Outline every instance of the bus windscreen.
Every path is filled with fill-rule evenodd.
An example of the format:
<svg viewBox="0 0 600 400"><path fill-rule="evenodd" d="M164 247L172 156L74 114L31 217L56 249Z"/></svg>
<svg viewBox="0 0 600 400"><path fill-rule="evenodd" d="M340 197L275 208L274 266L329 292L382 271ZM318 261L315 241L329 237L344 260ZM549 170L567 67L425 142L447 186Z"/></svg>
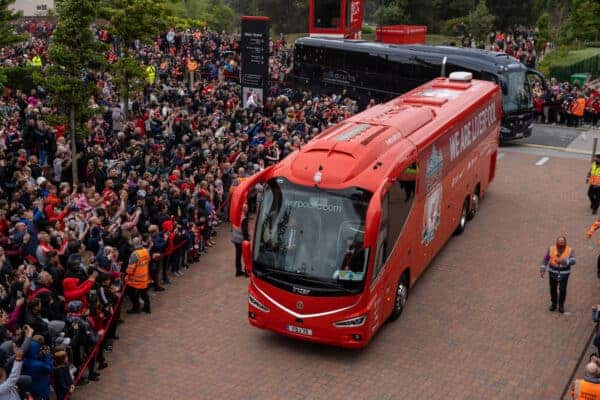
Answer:
<svg viewBox="0 0 600 400"><path fill-rule="evenodd" d="M520 111L531 110L533 107L533 100L526 73L520 69L519 71L509 72L501 75L502 84L501 82L503 97L503 109L505 113L510 113Z"/></svg>
<svg viewBox="0 0 600 400"><path fill-rule="evenodd" d="M361 287L365 277L368 260L368 253L363 246L365 217L371 194L366 191L356 188L334 191L296 185L278 176L267 183L257 220L254 244L254 268L258 273L269 271L278 273L285 278L286 273L290 276L302 276L316 284L336 283L347 289Z"/></svg>

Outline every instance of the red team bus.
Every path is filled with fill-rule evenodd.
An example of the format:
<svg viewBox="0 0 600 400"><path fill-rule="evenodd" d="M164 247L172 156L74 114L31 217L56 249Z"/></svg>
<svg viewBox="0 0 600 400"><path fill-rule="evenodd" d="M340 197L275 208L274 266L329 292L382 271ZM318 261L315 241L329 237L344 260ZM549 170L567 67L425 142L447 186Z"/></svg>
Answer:
<svg viewBox="0 0 600 400"><path fill-rule="evenodd" d="M263 199L257 214L252 244L246 240L242 247L246 267L251 276L248 290L249 320L252 325L299 339L352 348L364 347L385 321L398 319L403 310L411 287L453 233L462 233L467 221L477 213L480 200L494 177L502 108L502 97L499 87L493 82L474 80L469 72L455 72L448 78L438 78L387 103L375 106L322 132L309 143L280 162L246 179L236 188L231 199L230 216L234 229L239 229L242 210L249 190L259 181L265 184Z"/></svg>

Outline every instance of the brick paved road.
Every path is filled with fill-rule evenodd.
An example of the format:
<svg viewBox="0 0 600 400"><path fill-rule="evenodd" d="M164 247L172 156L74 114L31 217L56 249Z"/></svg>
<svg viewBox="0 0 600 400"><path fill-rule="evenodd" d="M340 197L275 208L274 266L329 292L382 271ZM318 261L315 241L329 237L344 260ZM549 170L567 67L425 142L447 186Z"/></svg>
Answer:
<svg viewBox="0 0 600 400"><path fill-rule="evenodd" d="M551 157L544 165L535 166L540 156L504 150L496 181L482 203L480 213L461 236L452 239L415 286L405 312L400 320L383 328L367 349L351 351L298 342L250 327L246 320L246 280L233 277L232 248L224 231L216 248L166 292L153 297L153 314L128 317L120 332L121 339L109 357L110 367L103 372L100 382L78 389L76 399L368 399L558 399L592 328L589 309L598 293L598 283L594 273L595 249L584 237L587 226L593 219L589 211L583 180L587 166L586 161ZM566 233L579 258L570 283L565 315L548 312L547 282L538 276L538 265L545 248L561 233Z"/></svg>

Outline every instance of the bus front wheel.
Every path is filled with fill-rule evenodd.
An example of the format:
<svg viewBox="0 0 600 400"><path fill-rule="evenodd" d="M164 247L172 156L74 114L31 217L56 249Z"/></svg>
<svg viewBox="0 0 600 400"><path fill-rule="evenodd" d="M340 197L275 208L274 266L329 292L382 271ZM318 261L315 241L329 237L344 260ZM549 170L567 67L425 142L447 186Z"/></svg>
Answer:
<svg viewBox="0 0 600 400"><path fill-rule="evenodd" d="M389 318L390 321L395 321L402 313L405 307L408 298L409 284L407 274L403 274L398 283L394 303L394 307L391 314Z"/></svg>

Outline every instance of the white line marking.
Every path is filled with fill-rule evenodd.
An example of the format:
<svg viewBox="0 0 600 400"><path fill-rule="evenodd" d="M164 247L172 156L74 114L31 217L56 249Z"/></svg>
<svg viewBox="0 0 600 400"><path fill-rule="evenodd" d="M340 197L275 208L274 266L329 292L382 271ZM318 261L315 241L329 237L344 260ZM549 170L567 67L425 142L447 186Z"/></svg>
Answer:
<svg viewBox="0 0 600 400"><path fill-rule="evenodd" d="M537 166L541 166L545 164L549 159L549 157L543 157L537 161L536 164Z"/></svg>
<svg viewBox="0 0 600 400"><path fill-rule="evenodd" d="M501 151L498 155L497 159L502 159L505 155L506 154L502 152Z"/></svg>

